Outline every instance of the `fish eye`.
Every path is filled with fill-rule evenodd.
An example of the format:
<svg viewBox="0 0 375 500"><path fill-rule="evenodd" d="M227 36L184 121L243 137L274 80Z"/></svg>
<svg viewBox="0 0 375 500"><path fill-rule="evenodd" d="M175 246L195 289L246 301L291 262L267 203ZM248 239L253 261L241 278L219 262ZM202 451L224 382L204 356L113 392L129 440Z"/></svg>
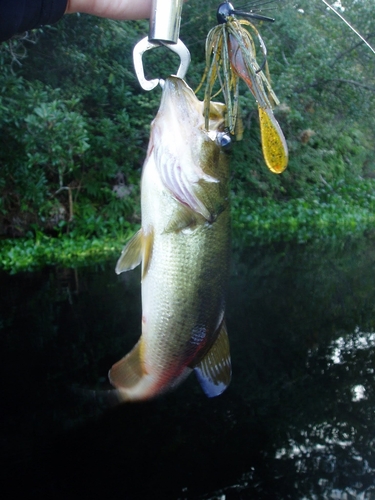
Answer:
<svg viewBox="0 0 375 500"><path fill-rule="evenodd" d="M225 132L222 132L217 134L216 143L225 151L231 150L230 149L232 144L232 140L229 133Z"/></svg>

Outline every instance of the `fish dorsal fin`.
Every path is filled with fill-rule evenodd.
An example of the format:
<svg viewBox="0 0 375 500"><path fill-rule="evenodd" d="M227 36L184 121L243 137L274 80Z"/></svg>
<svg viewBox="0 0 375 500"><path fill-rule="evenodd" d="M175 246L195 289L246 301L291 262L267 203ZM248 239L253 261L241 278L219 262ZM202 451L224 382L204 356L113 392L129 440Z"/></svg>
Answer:
<svg viewBox="0 0 375 500"><path fill-rule="evenodd" d="M138 266L142 260L142 279L146 275L152 253L153 239L153 230L146 234L141 228L130 240L124 248L118 261L115 269L116 275L126 271L131 270Z"/></svg>
<svg viewBox="0 0 375 500"><path fill-rule="evenodd" d="M113 365L108 374L109 379L112 385L118 389L128 389L133 387L140 382L141 378L145 375L145 371L143 367L142 358L142 341L140 340L134 347L130 353L129 353L119 361Z"/></svg>
<svg viewBox="0 0 375 500"><path fill-rule="evenodd" d="M231 364L229 346L229 342L225 322L223 321L218 337L212 347L200 362L194 368L198 379L203 390L208 397L214 397L219 395L226 389L230 382L231 378Z"/></svg>

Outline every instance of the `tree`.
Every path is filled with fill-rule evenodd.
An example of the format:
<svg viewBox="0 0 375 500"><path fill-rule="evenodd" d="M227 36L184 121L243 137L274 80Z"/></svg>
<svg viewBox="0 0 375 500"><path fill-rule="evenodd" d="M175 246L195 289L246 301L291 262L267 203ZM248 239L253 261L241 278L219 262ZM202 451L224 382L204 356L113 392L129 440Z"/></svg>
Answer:
<svg viewBox="0 0 375 500"><path fill-rule="evenodd" d="M117 224L120 216L133 221L139 218L138 200L140 171L146 150L150 125L158 106L161 91L144 92L139 86L134 73L131 56L133 45L148 32L147 22L114 22L87 16L67 16L53 27L46 27L23 39L2 45L0 49L0 110L0 229L2 233L25 234L32 223L50 230L66 223L74 215L74 224L91 233L101 231L110 220ZM280 177L270 173L265 166L260 147L260 134L255 101L247 88L242 88L240 100L245 127L244 140L235 144L232 154L232 188L236 200L261 197L283 200L299 197L316 197L320 188L355 185L360 187L366 178L374 177L375 81L374 55L349 28L320 1L279 2L273 13L276 23L256 23L267 47L272 85L281 102L274 112L288 141L290 161L287 169ZM207 32L216 24L217 2L212 0L204 3L192 0L183 7L181 38L191 51L192 61L187 77L188 83L195 89L201 80L205 63L204 49ZM344 0L345 16L370 42L375 36L372 0ZM146 74L162 77L175 72L177 61L168 49L159 49L144 55Z"/></svg>

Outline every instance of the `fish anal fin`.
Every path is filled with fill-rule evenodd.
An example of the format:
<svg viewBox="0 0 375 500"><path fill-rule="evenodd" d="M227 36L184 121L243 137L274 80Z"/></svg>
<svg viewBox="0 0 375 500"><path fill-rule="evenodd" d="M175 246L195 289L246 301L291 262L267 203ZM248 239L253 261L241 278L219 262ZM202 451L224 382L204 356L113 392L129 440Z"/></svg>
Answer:
<svg viewBox="0 0 375 500"><path fill-rule="evenodd" d="M208 397L214 397L219 395L226 389L230 382L231 378L231 363L229 347L229 342L225 323L223 320L218 337L211 348L201 361L194 367L198 380L203 390Z"/></svg>
<svg viewBox="0 0 375 500"><path fill-rule="evenodd" d="M142 279L147 272L152 253L153 239L153 230L146 233L141 228L130 240L124 248L118 261L115 270L117 274L134 269L136 267L142 262Z"/></svg>
<svg viewBox="0 0 375 500"><path fill-rule="evenodd" d="M128 389L133 387L140 382L141 378L146 374L142 359L142 340L140 340L128 354L112 366L108 374L109 379L112 385L118 389Z"/></svg>

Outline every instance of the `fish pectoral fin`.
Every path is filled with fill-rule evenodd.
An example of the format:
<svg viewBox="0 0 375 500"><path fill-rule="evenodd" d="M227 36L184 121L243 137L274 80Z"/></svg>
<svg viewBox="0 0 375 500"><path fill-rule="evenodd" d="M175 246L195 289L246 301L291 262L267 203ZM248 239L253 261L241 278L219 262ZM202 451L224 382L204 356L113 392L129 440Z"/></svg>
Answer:
<svg viewBox="0 0 375 500"><path fill-rule="evenodd" d="M118 389L129 389L137 384L145 374L145 372L142 361L142 341L140 340L135 346L130 353L129 353L119 361L113 365L108 374L109 379L112 385Z"/></svg>
<svg viewBox="0 0 375 500"><path fill-rule="evenodd" d="M122 251L120 258L118 260L115 270L116 274L120 274L126 271L131 270L138 266L142 260L142 244L143 232L141 228L130 240L126 245Z"/></svg>
<svg viewBox="0 0 375 500"><path fill-rule="evenodd" d="M182 205L181 208L175 212L174 216L170 219L164 231L165 233L174 232L178 232L184 229L190 228L193 229L197 224L199 216L202 220L202 216L201 216L188 207Z"/></svg>
<svg viewBox="0 0 375 500"><path fill-rule="evenodd" d="M142 261L142 279L147 272L151 256L153 243L153 231L146 234L141 228L130 240L124 248L118 261L115 269L116 275L126 271L131 270L138 266Z"/></svg>
<svg viewBox="0 0 375 500"><path fill-rule="evenodd" d="M231 378L231 363L228 336L224 320L223 322L218 337L211 348L201 361L194 367L198 380L203 390L208 397L214 397L219 395L226 389L230 382Z"/></svg>

